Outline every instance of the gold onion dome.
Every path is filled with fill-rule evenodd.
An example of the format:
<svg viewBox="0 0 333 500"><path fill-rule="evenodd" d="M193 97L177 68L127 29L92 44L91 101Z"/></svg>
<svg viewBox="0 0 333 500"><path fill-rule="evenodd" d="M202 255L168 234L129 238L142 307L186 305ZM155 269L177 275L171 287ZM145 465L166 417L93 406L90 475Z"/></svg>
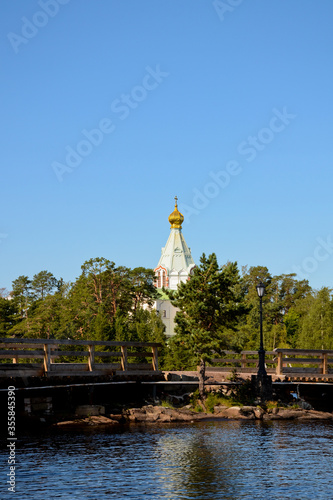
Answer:
<svg viewBox="0 0 333 500"><path fill-rule="evenodd" d="M175 198L175 208L173 212L170 215L168 219L171 225L171 228L176 228L181 229L183 221L184 221L184 216L179 212L177 204L177 195Z"/></svg>

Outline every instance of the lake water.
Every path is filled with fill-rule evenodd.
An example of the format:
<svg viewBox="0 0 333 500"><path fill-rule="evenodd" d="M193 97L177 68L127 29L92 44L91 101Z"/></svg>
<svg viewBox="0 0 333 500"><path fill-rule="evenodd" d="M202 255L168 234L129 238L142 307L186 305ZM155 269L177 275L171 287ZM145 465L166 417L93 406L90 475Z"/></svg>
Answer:
<svg viewBox="0 0 333 500"><path fill-rule="evenodd" d="M195 499L200 500L237 499L276 500L333 499L333 424L320 421L304 423L298 422L213 421L189 424L159 426L155 425L122 427L115 430L63 431L45 432L22 435L16 443L16 493L8 492L6 482L8 451L5 440L1 440L1 499L37 500L54 499L72 500L127 499L182 500Z"/></svg>

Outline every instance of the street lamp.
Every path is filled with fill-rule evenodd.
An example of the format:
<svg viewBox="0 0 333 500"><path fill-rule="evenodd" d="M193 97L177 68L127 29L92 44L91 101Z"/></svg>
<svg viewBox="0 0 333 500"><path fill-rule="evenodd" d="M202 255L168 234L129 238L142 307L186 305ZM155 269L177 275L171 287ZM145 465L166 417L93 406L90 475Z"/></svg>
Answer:
<svg viewBox="0 0 333 500"><path fill-rule="evenodd" d="M257 291L260 301L260 345L258 353L259 355L259 361L258 374L257 372L258 377L263 377L267 375L267 373L265 367L265 352L263 344L263 338L262 317L262 299L264 295L265 291L265 286L261 281L256 287Z"/></svg>

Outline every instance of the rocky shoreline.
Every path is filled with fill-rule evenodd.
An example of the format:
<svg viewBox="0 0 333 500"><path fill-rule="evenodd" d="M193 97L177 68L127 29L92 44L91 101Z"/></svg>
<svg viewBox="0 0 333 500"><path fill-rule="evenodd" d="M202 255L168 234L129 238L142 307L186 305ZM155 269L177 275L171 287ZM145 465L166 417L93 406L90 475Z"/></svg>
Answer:
<svg viewBox="0 0 333 500"><path fill-rule="evenodd" d="M328 420L333 421L333 414L326 412L287 407L279 407L266 410L257 406L234 406L232 407L220 406L214 408L214 413L196 412L188 408L183 408L177 409L151 405L147 405L140 408L132 408L124 410L120 413L107 415L99 414L77 415L72 419L58 422L53 425L59 428L95 426L114 426L122 424L141 423L168 423L187 422L192 423L207 420L259 420L263 421L278 420ZM98 413L98 408L97 411L91 413Z"/></svg>

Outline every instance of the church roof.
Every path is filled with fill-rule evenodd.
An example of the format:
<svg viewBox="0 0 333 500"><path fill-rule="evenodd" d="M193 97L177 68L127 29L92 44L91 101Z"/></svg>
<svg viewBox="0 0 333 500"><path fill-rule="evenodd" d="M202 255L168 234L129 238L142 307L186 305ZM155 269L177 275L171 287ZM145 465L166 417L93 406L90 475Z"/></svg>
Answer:
<svg viewBox="0 0 333 500"><path fill-rule="evenodd" d="M171 228L176 228L181 229L183 221L184 221L184 216L179 212L177 202L177 195L175 198L175 208L173 212L170 215L168 219L171 225Z"/></svg>
<svg viewBox="0 0 333 500"><path fill-rule="evenodd" d="M183 215L178 211L177 202L177 198L176 196L175 209L169 217L169 221L171 225L171 231L165 247L162 249L162 253L156 269L160 266L164 268L171 274L173 270L178 273L182 271L188 275L190 271L195 265L189 248L187 245L181 230L181 225L184 219Z"/></svg>

